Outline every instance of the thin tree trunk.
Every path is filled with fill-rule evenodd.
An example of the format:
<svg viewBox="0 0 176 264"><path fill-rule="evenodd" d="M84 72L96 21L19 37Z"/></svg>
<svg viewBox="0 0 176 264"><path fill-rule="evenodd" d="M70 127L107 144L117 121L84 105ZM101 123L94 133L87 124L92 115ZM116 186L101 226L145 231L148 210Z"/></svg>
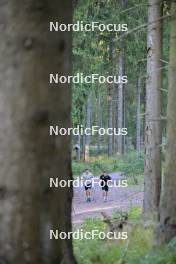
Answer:
<svg viewBox="0 0 176 264"><path fill-rule="evenodd" d="M108 84L108 128L113 128L113 105L112 96L113 88L112 84ZM113 154L113 135L108 135L108 155L110 158ZM112 43L110 43L109 48L109 60L110 64L109 67L112 67L113 57L113 47Z"/></svg>
<svg viewBox="0 0 176 264"><path fill-rule="evenodd" d="M145 75L145 80L143 90L143 98L144 112L142 126L142 140L143 150L145 147L145 131L146 117L146 77Z"/></svg>
<svg viewBox="0 0 176 264"><path fill-rule="evenodd" d="M115 85L115 120L114 122L117 129L118 129L118 85ZM117 136L115 137L114 138L114 151L116 155L118 152L118 136Z"/></svg>
<svg viewBox="0 0 176 264"><path fill-rule="evenodd" d="M176 192L176 170L175 166L176 148L176 55L175 57L176 49L176 2L173 0L171 7L171 13L173 17L171 21L170 47L170 52L169 75L169 84L168 93L167 116L167 138L166 159L166 163L164 176L160 209L160 225L158 231L158 238L159 242L169 242L172 238L176 236Z"/></svg>
<svg viewBox="0 0 176 264"><path fill-rule="evenodd" d="M83 135L82 138L82 158L85 162L85 135Z"/></svg>
<svg viewBox="0 0 176 264"><path fill-rule="evenodd" d="M97 107L97 125L98 127L102 127L102 111L101 106L102 108L101 101L101 95L99 91L98 92ZM97 135L97 152L99 155L101 148L101 137L99 133Z"/></svg>
<svg viewBox="0 0 176 264"><path fill-rule="evenodd" d="M123 85L123 128L127 127L126 124L127 120L126 119L126 105L125 90L125 85ZM122 136L122 152L124 155L125 151L126 145L125 147L126 141L126 137L124 136ZM123 64L124 65L124 61ZM124 70L124 66L123 67Z"/></svg>
<svg viewBox="0 0 176 264"><path fill-rule="evenodd" d="M72 251L72 240L49 240L50 229L57 229L66 233L71 230L71 210L72 188L66 188L60 191L49 190L49 178L57 176L61 179L71 179L70 137L49 137L49 124L58 124L65 128L70 127L71 90L69 85L63 86L55 85L51 88L48 83L49 72L58 72L62 75L71 74L71 37L70 33L48 32L49 22L52 18L68 24L72 22L72 4L71 0L59 1L13 1L7 0L1 3L0 14L3 24L0 29L2 40L0 46L0 81L1 85L0 94L0 119L1 123L0 132L0 246L0 263L21 264L30 263L34 264L45 263L56 263L71 264L75 263ZM63 97L66 99L63 105Z"/></svg>
<svg viewBox="0 0 176 264"><path fill-rule="evenodd" d="M161 119L162 97L161 91L162 85L162 70L160 70L162 67L162 21L158 19L162 16L162 0L149 0L148 23L149 23L148 30L148 42L147 40L148 47L147 70L146 97L146 115L145 138L145 167L144 176L145 180L144 193L144 212L145 216L156 214L158 211L161 187L161 150L162 136ZM155 24L151 22L158 20Z"/></svg>
<svg viewBox="0 0 176 264"><path fill-rule="evenodd" d="M86 117L86 128L91 128L91 124L92 108L92 99L91 94L88 98L87 102ZM85 162L89 162L90 158L90 146L91 136L89 135L85 135L85 142L84 157Z"/></svg>
<svg viewBox="0 0 176 264"><path fill-rule="evenodd" d="M141 148L141 116L140 118L141 110L141 82L142 80L141 75L138 79L137 84L137 118L136 133L136 148L137 152L140 152Z"/></svg>
<svg viewBox="0 0 176 264"><path fill-rule="evenodd" d="M77 137L77 143L75 147L76 155L76 161L79 162L80 162L81 156L81 137L79 134Z"/></svg>
<svg viewBox="0 0 176 264"><path fill-rule="evenodd" d="M125 145L124 152L127 153L128 153L130 145L130 138L127 134L124 138L125 138ZM126 124L125 127L129 127L128 126L130 120L130 116L128 108L126 108L126 121L125 119Z"/></svg>
<svg viewBox="0 0 176 264"><path fill-rule="evenodd" d="M117 128L122 129L123 127L123 114L124 106L123 108L124 100L123 98L124 94L124 90L123 92L124 86L123 82L118 85L117 93L118 91L117 98L117 105L118 109L117 120ZM121 41L119 57L119 76L123 76L124 74L124 51L122 41ZM122 135L118 135L117 138L118 152L121 154L123 154L123 137Z"/></svg>
<svg viewBox="0 0 176 264"><path fill-rule="evenodd" d="M125 104L124 89L125 87L123 83L121 83L116 87L117 91L117 106L116 120L117 118L116 125L117 129L121 129L124 127L125 123ZM122 38L120 41L120 45L119 46L120 50L119 55L118 70L118 74L119 76L123 76L125 71L125 62L124 45L124 41L123 34L121 34ZM117 138L117 152L122 155L124 153L125 143L125 137L121 135L118 135ZM124 7L125 8L127 3L126 0L120 0L120 3L123 11Z"/></svg>
<svg viewBox="0 0 176 264"><path fill-rule="evenodd" d="M108 86L108 128L113 128L113 112L112 97L112 86L110 83ZM108 135L108 155L109 157L113 155L113 135Z"/></svg>

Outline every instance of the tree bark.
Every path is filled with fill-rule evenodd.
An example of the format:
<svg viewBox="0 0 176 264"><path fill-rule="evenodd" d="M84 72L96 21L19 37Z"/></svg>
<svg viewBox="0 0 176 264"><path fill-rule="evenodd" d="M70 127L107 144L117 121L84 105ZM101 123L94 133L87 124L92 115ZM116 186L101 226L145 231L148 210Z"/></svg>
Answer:
<svg viewBox="0 0 176 264"><path fill-rule="evenodd" d="M98 91L97 106L97 125L98 127L102 127L102 111L101 106L102 108L101 95L99 91ZM97 135L97 152L99 155L101 148L101 137L99 133Z"/></svg>
<svg viewBox="0 0 176 264"><path fill-rule="evenodd" d="M144 214L147 216L157 214L159 205L160 194L161 186L161 149L162 137L161 120L162 98L161 87L162 89L162 61L161 63L162 55L162 21L158 19L162 16L162 0L149 0L148 19L148 36L147 43L148 47L147 68L146 98L146 115L145 138L145 165L144 178L145 182L144 191ZM152 23L157 20L159 22Z"/></svg>
<svg viewBox="0 0 176 264"><path fill-rule="evenodd" d="M13 1L7 0L2 2L0 10L1 24L0 32L2 40L0 46L0 81L1 85L0 94L0 119L1 123L0 132L0 215L0 262L9 264L16 263L21 264L30 263L34 264L45 263L56 263L71 264L75 263L72 251L72 240L49 240L50 229L57 229L66 232L71 231L71 209L72 191L70 187L60 191L49 188L49 177L68 180L72 178L71 174L70 137L49 137L49 126L58 124L63 127L70 127L71 90L69 86L54 85L50 88L49 81L49 74L57 72L62 75L71 74L71 37L70 33L49 32L49 21L57 20L61 23L72 23L72 4L70 0L60 1Z"/></svg>
<svg viewBox="0 0 176 264"><path fill-rule="evenodd" d="M110 83L108 86L108 128L113 128L113 111L112 96L112 86ZM113 135L108 135L108 155L109 157L113 155Z"/></svg>
<svg viewBox="0 0 176 264"><path fill-rule="evenodd" d="M141 148L141 116L140 118L141 110L141 82L142 80L141 75L138 79L137 84L137 116L136 131L136 148L137 152L140 152Z"/></svg>
<svg viewBox="0 0 176 264"><path fill-rule="evenodd" d="M91 128L91 123L92 107L92 97L91 94L88 98L87 102L86 117L86 128ZM90 146L91 136L89 135L85 135L85 142L84 157L85 162L89 162L90 158Z"/></svg>
<svg viewBox="0 0 176 264"><path fill-rule="evenodd" d="M160 208L160 224L158 230L158 238L159 242L169 242L172 238L176 236L176 195L175 197L176 189L176 171L175 167L176 147L176 58L175 54L176 50L176 3L174 0L171 5L171 13L173 16L171 20L170 46L170 51L169 74L169 84L168 93L167 116L167 138L166 159L166 163L164 177L163 176L162 194Z"/></svg>
<svg viewBox="0 0 176 264"><path fill-rule="evenodd" d="M123 126L122 126L123 128L127 127L126 124L127 124L126 113L126 105L127 101L126 103L125 85L123 85ZM122 136L122 154L124 154L126 150L126 137L124 136ZM124 75L125 67L125 58L124 56L123 69L123 73Z"/></svg>
<svg viewBox="0 0 176 264"><path fill-rule="evenodd" d="M108 101L108 128L113 128L113 103L112 98L113 100L112 96L113 88L112 84L108 84L107 91L108 89L108 99L107 97ZM113 135L108 135L108 155L110 158L113 154ZM110 43L109 48L109 67L112 67L112 65L111 65L113 61L113 45L114 44Z"/></svg>
<svg viewBox="0 0 176 264"><path fill-rule="evenodd" d="M79 134L77 137L77 143L75 147L76 155L76 161L79 162L80 162L81 158L81 137Z"/></svg>
<svg viewBox="0 0 176 264"><path fill-rule="evenodd" d="M123 113L124 115L124 89L124 85L123 83L119 83L117 89L117 127L118 129L122 129L123 128L124 120ZM125 75L124 74L124 50L122 41L125 41L123 40L122 40L120 45L119 62L119 71L118 75L121 76ZM117 138L117 146L118 152L119 154L123 154L123 137L122 135L118 135Z"/></svg>
<svg viewBox="0 0 176 264"><path fill-rule="evenodd" d="M117 129L121 129L124 127L125 123L125 106L124 87L125 87L123 83L121 83L116 87L117 93L117 109L116 120L117 118L116 125ZM123 37L123 33L121 33L121 38L119 46L120 51L119 53L118 70L118 74L119 76L123 76L125 71L125 62L124 43L125 39ZM124 153L125 143L125 137L121 135L118 135L117 138L117 149L118 153L122 155ZM126 0L120 0L120 4L123 11L124 10L127 4ZM121 17L121 18L123 22L123 17Z"/></svg>

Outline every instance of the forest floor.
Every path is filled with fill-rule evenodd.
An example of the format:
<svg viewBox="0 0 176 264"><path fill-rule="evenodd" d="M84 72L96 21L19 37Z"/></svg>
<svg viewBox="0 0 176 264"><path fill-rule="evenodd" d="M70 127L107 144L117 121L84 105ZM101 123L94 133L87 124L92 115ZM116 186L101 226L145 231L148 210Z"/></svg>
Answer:
<svg viewBox="0 0 176 264"><path fill-rule="evenodd" d="M123 211L127 212L131 207L141 207L143 200L143 187L139 185L134 186L122 187L110 187L109 189L107 202L103 201L101 188L97 182L92 190L92 199L91 203L87 203L86 200L84 188L78 187L74 189L73 209L72 212L72 221L74 225L78 225L83 223L86 218L90 218L101 217L101 212L104 212L111 216L115 211ZM118 181L125 178L119 173L111 173L110 175L112 179ZM97 178L99 177L94 177Z"/></svg>

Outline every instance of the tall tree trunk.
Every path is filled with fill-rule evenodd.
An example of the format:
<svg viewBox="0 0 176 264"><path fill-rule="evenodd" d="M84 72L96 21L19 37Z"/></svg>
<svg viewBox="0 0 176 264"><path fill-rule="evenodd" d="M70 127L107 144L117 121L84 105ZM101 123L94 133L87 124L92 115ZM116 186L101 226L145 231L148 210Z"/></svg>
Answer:
<svg viewBox="0 0 176 264"><path fill-rule="evenodd" d="M117 93L116 97L117 101L116 110L116 127L117 129L121 129L124 127L125 123L125 116L124 112L125 110L125 106L124 87L125 87L123 83L120 83L116 88ZM125 39L122 36L123 36L123 33L121 33L121 37L123 38L121 38L119 46L120 51L119 53L118 70L118 74L119 76L123 76L125 71L125 62L124 43ZM125 143L125 137L121 135L118 135L117 138L117 152L122 155L124 153ZM120 4L123 11L124 10L127 4L126 0L120 0ZM123 20L123 15L121 18L122 22Z"/></svg>
<svg viewBox="0 0 176 264"><path fill-rule="evenodd" d="M146 116L145 139L145 167L144 176L145 180L144 193L144 215L154 214L158 212L159 201L160 197L161 183L161 148L162 138L161 119L162 97L161 91L162 85L162 61L161 63L162 55L162 22L160 19L162 15L162 0L149 0L148 21L148 39L147 43L148 47L147 68L146 98Z"/></svg>
<svg viewBox="0 0 176 264"><path fill-rule="evenodd" d="M110 83L108 86L108 128L113 128L113 111L112 96L112 86ZM108 135L108 155L109 157L113 155L113 135Z"/></svg>
<svg viewBox="0 0 176 264"><path fill-rule="evenodd" d="M126 113L126 105L125 90L125 85L123 85L123 126L122 126L123 128L127 127L126 124L127 124ZM124 136L122 136L122 153L124 154L126 150L126 137ZM124 65L123 68L125 68ZM124 62L123 65L125 64Z"/></svg>
<svg viewBox="0 0 176 264"><path fill-rule="evenodd" d="M81 137L82 145L82 158L85 162L85 134Z"/></svg>
<svg viewBox="0 0 176 264"><path fill-rule="evenodd" d="M115 121L114 122L117 129L118 129L118 85L115 85L115 118L114 116ZM114 151L116 155L118 152L118 136L117 136L115 137L114 138Z"/></svg>
<svg viewBox="0 0 176 264"><path fill-rule="evenodd" d="M24 2L7 0L1 4L0 15L3 22L0 29L2 40L0 46L0 81L1 85L0 94L0 119L1 123L0 132L0 248L0 262L9 264L42 263L57 263L70 264L75 263L72 251L72 240L50 240L50 229L57 229L66 233L71 230L71 207L72 191L69 187L61 191L49 189L49 178L58 176L60 179L71 180L70 138L60 136L56 138L49 136L49 124L58 124L65 128L70 127L71 90L69 86L54 85L51 89L48 81L50 72L58 72L62 75L71 74L71 37L70 33L49 32L48 28L50 19L56 19L61 23L72 23L72 4L70 0L60 1L37 1L33 0Z"/></svg>
<svg viewBox="0 0 176 264"><path fill-rule="evenodd" d="M141 110L141 83L142 79L140 75L137 82L137 117L136 132L136 149L139 153L140 152L141 146L141 116L140 118Z"/></svg>
<svg viewBox="0 0 176 264"><path fill-rule="evenodd" d="M146 77L145 75L143 90L143 98L142 96L143 104L144 112L143 116L142 125L142 133L141 137L142 135L142 140L141 140L143 148L144 150L145 144L145 132L146 116Z"/></svg>
<svg viewBox="0 0 176 264"><path fill-rule="evenodd" d="M81 137L79 134L77 137L77 143L75 147L76 157L76 161L79 162L80 162L81 156Z"/></svg>
<svg viewBox="0 0 176 264"><path fill-rule="evenodd" d="M124 90L124 85L125 84L121 83L118 85L117 92L117 107L118 111L117 116L117 128L122 129L123 127L124 119L123 115L124 109L123 104L124 106L124 93L123 88ZM122 40L120 45L119 62L119 76L123 76L124 74L124 50ZM118 135L117 138L117 144L118 152L121 154L123 154L123 137L122 135Z"/></svg>
<svg viewBox="0 0 176 264"><path fill-rule="evenodd" d="M86 128L91 128L91 124L92 108L92 97L91 94L88 98L87 102L86 117ZM90 158L90 146L91 136L89 135L85 135L85 143L84 156L84 160L85 162L89 162Z"/></svg>
<svg viewBox="0 0 176 264"><path fill-rule="evenodd" d="M102 107L101 99L101 95L99 91L98 91L97 106L97 126L102 127L102 111L101 107ZM97 152L99 155L101 148L101 137L99 133L97 135Z"/></svg>
<svg viewBox="0 0 176 264"><path fill-rule="evenodd" d="M108 128L113 128L113 103L112 98L113 100L112 96L113 88L112 84L108 84L108 114ZM113 155L113 135L108 135L108 155L109 157ZM112 67L113 57L113 45L114 44L110 43L109 48L109 65L110 69Z"/></svg>
<svg viewBox="0 0 176 264"><path fill-rule="evenodd" d="M175 166L176 148L176 55L175 57L176 49L176 2L173 0L171 7L171 13L173 16L171 20L170 48L169 78L168 98L167 111L167 140L166 159L166 163L163 184L160 211L160 225L158 231L158 235L159 241L164 242L169 242L172 238L176 236L176 170Z"/></svg>

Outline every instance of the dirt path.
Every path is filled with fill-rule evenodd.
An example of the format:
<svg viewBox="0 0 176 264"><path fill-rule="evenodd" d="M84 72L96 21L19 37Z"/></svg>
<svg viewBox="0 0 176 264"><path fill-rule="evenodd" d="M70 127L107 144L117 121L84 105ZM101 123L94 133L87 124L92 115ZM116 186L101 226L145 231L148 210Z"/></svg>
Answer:
<svg viewBox="0 0 176 264"><path fill-rule="evenodd" d="M143 196L142 186L118 187L113 187L109 188L109 194L107 202L104 202L102 198L102 193L98 183L97 183L92 190L92 199L91 203L87 203L86 200L84 189L80 187L74 188L74 196L73 203L72 218L73 224L79 224L83 223L84 219L87 218L97 217L101 217L101 212L103 211L111 215L113 211L118 210L127 211L130 207L137 206L142 206ZM118 172L110 174L112 179L118 181L124 179Z"/></svg>

